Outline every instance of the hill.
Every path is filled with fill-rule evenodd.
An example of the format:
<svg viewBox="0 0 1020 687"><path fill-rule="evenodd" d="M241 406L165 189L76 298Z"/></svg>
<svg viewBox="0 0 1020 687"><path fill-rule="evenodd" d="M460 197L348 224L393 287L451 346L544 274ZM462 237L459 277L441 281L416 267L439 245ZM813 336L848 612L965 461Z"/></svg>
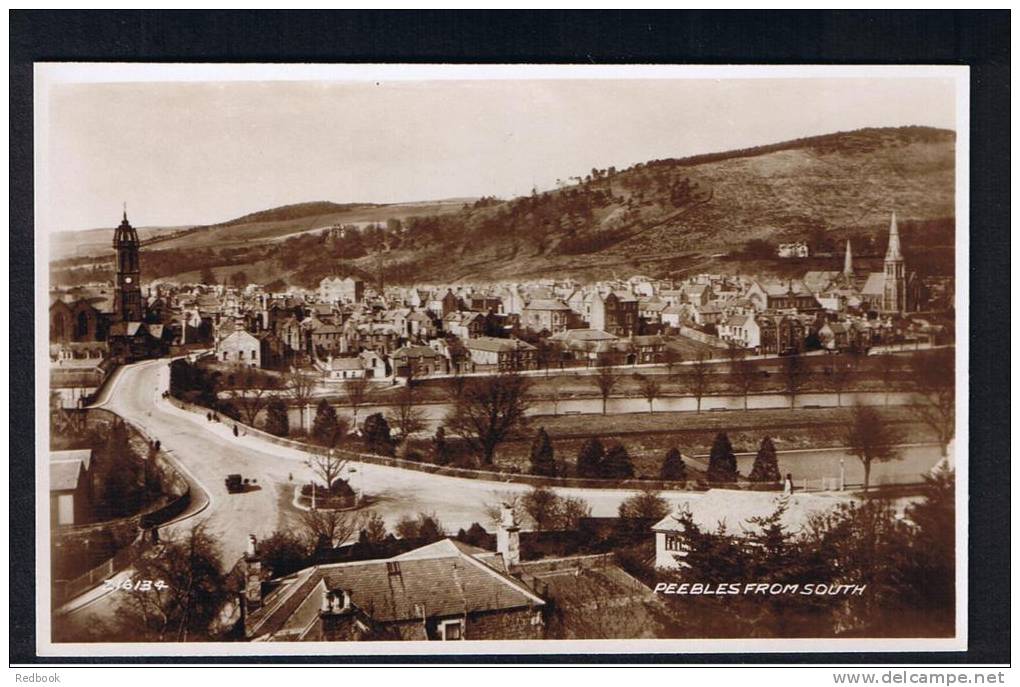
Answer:
<svg viewBox="0 0 1020 687"><path fill-rule="evenodd" d="M747 149L649 161L620 171L610 167L566 180L553 190L507 200L492 198L447 203L436 212L426 204L399 206L308 204L278 208L210 227L207 232L165 242L151 261L153 276L194 279L199 268L209 265L220 280L242 270L246 278L309 286L328 274L351 272L372 278L382 273L387 282L484 281L568 275L584 279L623 274L677 275L704 270L734 272L790 270L791 262L772 259L761 247L789 240L807 240L815 251L842 253L842 244L850 237L860 257L884 251L883 234L892 210L901 218L908 261L913 256L936 272L951 268L954 205L955 133L917 126L844 132ZM176 241L188 244L192 260L178 264L172 254ZM360 226L359 231L329 229L340 222ZM744 252L749 245L757 245L757 254Z"/></svg>

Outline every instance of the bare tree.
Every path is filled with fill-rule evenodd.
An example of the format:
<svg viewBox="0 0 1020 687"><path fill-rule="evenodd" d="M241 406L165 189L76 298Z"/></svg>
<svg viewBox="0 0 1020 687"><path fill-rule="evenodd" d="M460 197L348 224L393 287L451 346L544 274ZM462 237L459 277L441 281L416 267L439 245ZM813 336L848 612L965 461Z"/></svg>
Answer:
<svg viewBox="0 0 1020 687"><path fill-rule="evenodd" d="M850 425L847 430L845 439L850 453L858 457L864 468L864 491L869 490L871 468L874 462L883 462L898 459L900 455L894 445L898 437L883 420L876 409L872 407L858 405L853 408Z"/></svg>
<svg viewBox="0 0 1020 687"><path fill-rule="evenodd" d="M888 405L889 395L889 390L892 385L892 379L894 375L899 369L899 361L896 356L890 353L886 353L878 356L878 362L884 393L884 405Z"/></svg>
<svg viewBox="0 0 1020 687"><path fill-rule="evenodd" d="M526 424L526 414L530 406L530 380L514 371L507 371L490 378L473 378L466 384L461 398L455 403L446 425L482 453L482 461L487 465L492 465L497 446Z"/></svg>
<svg viewBox="0 0 1020 687"><path fill-rule="evenodd" d="M486 518L486 524L492 527L498 526L502 520L502 511L504 505L509 506L513 512L516 521L520 522L525 512L522 503L522 494L518 492L505 491L493 493L496 498L495 502L487 502L483 504L482 508Z"/></svg>
<svg viewBox="0 0 1020 687"><path fill-rule="evenodd" d="M340 456L333 449L325 448L317 448L305 463L316 475L322 479L326 487L327 491L331 489L334 483L340 476L349 462Z"/></svg>
<svg viewBox="0 0 1020 687"><path fill-rule="evenodd" d="M605 415L607 411L607 402L618 383L619 377L611 367L607 365L600 365L592 379L592 381L600 393L602 400L602 414Z"/></svg>
<svg viewBox="0 0 1020 687"><path fill-rule="evenodd" d="M307 407L310 404L316 384L314 378L296 369L292 369L286 376L285 381L285 386L288 394L298 407L299 411L299 430L306 431L304 418Z"/></svg>
<svg viewBox="0 0 1020 687"><path fill-rule="evenodd" d="M398 391L395 405L391 406L387 415L388 422L399 431L402 440L406 440L410 436L426 428L425 412L416 404L413 389L408 386Z"/></svg>
<svg viewBox="0 0 1020 687"><path fill-rule="evenodd" d="M737 360L733 365L733 377L736 387L741 391L744 398L744 409L748 410L748 400L749 394L757 388L759 377L759 371L754 363L745 356Z"/></svg>
<svg viewBox="0 0 1020 687"><path fill-rule="evenodd" d="M161 641L185 641L210 638L210 627L229 598L226 579L221 570L221 554L218 546L201 523L185 532L162 540L160 555L141 555L133 565L137 587L124 595L122 604L118 607L118 618L136 640Z"/></svg>
<svg viewBox="0 0 1020 687"><path fill-rule="evenodd" d="M255 426L258 415L265 409L273 397L271 392L278 386L275 378L252 367L239 367L233 373L234 385L230 392L232 401L241 414L242 421L251 426Z"/></svg>
<svg viewBox="0 0 1020 687"><path fill-rule="evenodd" d="M354 511L328 510L313 509L302 512L301 521L305 531L313 541L327 543L334 548L343 544L359 533L366 523L369 513Z"/></svg>
<svg viewBox="0 0 1020 687"><path fill-rule="evenodd" d="M842 394L850 384L855 372L854 364L849 360L840 358L833 364L830 380L831 385L833 389L837 394L837 407L841 406L842 402L841 398Z"/></svg>
<svg viewBox="0 0 1020 687"><path fill-rule="evenodd" d="M936 349L929 355L916 357L912 362L912 375L920 402L912 407L914 414L937 434L942 456L947 455L949 443L955 435L955 370L954 349Z"/></svg>
<svg viewBox="0 0 1020 687"><path fill-rule="evenodd" d="M799 392L804 386L811 372L800 355L791 355L783 358L782 373L782 377L786 393L790 396L791 409L795 408L795 399Z"/></svg>
<svg viewBox="0 0 1020 687"><path fill-rule="evenodd" d="M649 405L649 412L654 413L654 401L661 396L661 386L658 380L654 376L648 375L638 374L633 375L638 383L641 394L647 401Z"/></svg>
<svg viewBox="0 0 1020 687"><path fill-rule="evenodd" d="M689 365L683 380L687 389L697 400L697 412L700 413L702 401L708 390L710 382L710 370L708 361L704 354L698 354L694 361Z"/></svg>
<svg viewBox="0 0 1020 687"><path fill-rule="evenodd" d="M365 377L359 377L345 382L344 387L344 393L347 404L353 409L353 427L357 429L358 411L360 407L368 403L370 396L371 384Z"/></svg>

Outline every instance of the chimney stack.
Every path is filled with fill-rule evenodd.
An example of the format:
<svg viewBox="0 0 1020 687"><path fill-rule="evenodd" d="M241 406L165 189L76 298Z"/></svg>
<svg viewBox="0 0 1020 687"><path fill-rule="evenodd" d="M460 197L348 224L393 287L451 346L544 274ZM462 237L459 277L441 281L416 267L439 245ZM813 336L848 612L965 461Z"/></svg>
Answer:
<svg viewBox="0 0 1020 687"><path fill-rule="evenodd" d="M247 609L252 610L259 608L262 603L262 589L261 562L257 553L257 539L254 534L250 534L246 551L243 558L245 574L245 598Z"/></svg>
<svg viewBox="0 0 1020 687"><path fill-rule="evenodd" d="M502 505L501 518L497 530L497 552L501 554L505 564L508 568L517 565L520 561L520 529L516 521L514 511L511 505L505 503Z"/></svg>

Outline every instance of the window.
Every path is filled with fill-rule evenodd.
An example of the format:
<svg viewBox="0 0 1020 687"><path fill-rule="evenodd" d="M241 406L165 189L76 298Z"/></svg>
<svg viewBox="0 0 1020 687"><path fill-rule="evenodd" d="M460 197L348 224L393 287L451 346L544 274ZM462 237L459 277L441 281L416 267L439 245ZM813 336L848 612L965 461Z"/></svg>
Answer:
<svg viewBox="0 0 1020 687"><path fill-rule="evenodd" d="M665 539L665 551L682 551L687 550L680 535L674 534L666 534Z"/></svg>
<svg viewBox="0 0 1020 687"><path fill-rule="evenodd" d="M458 619L459 620L443 621L440 626L441 636L444 641L454 641L463 639L463 621Z"/></svg>
<svg viewBox="0 0 1020 687"><path fill-rule="evenodd" d="M255 349L251 351L251 356L250 356L252 360L256 360L257 357Z"/></svg>

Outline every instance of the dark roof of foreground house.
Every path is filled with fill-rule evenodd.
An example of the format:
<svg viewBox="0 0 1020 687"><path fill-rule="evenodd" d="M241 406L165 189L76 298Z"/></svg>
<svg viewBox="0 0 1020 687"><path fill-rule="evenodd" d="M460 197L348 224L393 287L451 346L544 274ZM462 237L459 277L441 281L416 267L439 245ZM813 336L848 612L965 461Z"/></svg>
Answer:
<svg viewBox="0 0 1020 687"><path fill-rule="evenodd" d="M349 595L351 603L374 622L381 624L421 620L425 617L461 616L469 613L539 607L546 603L525 585L508 574L501 555L448 539L387 559L314 566L280 580L279 586L265 597L263 606L249 617L247 633L253 638L300 637L317 620L323 591L344 591Z"/></svg>

